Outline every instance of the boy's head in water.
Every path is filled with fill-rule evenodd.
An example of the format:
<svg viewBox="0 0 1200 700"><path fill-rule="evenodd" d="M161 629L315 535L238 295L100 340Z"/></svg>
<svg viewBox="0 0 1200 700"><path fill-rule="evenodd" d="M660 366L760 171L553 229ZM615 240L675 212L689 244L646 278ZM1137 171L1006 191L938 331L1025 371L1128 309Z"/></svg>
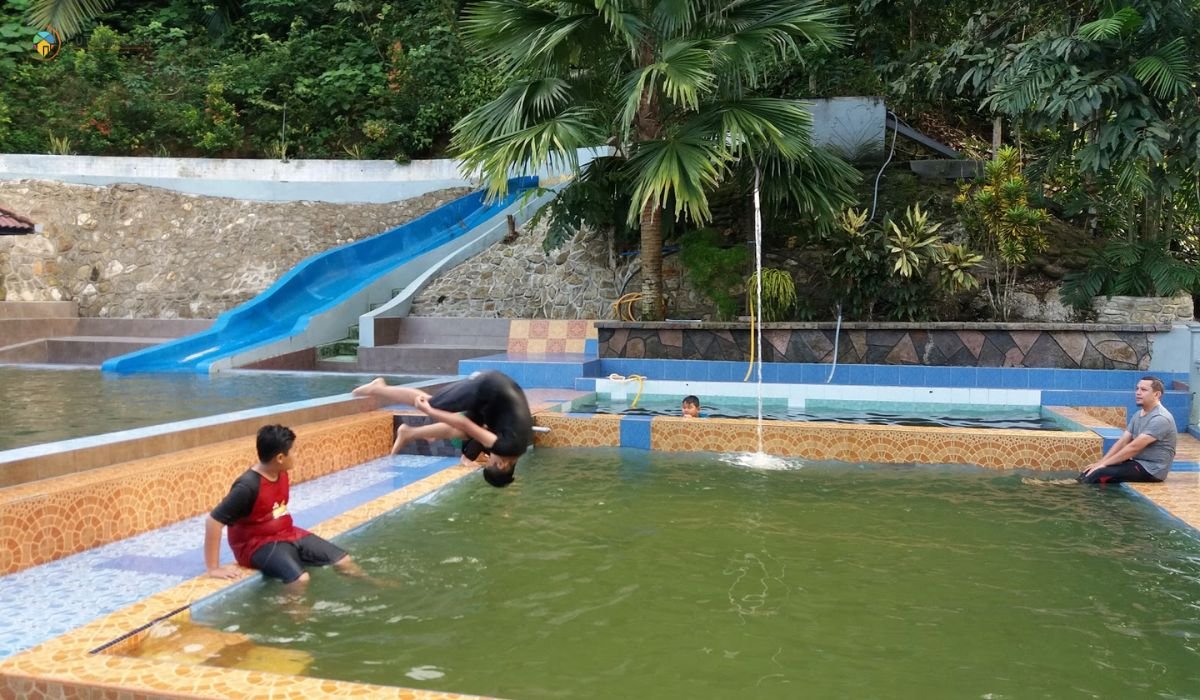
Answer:
<svg viewBox="0 0 1200 700"><path fill-rule="evenodd" d="M699 417L700 409L700 403L698 397L693 395L689 395L682 400L681 410L683 417L693 418L695 417Z"/></svg>
<svg viewBox="0 0 1200 700"><path fill-rule="evenodd" d="M514 473L518 457L497 455L493 453L489 457L487 463L483 469L483 476L490 485L499 488L505 487L514 480Z"/></svg>

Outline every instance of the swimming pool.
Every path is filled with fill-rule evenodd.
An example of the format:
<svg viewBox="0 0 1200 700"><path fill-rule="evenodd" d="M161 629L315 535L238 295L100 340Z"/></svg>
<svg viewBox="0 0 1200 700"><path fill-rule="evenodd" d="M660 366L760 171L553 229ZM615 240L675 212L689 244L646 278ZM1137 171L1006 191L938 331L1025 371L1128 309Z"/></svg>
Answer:
<svg viewBox="0 0 1200 700"><path fill-rule="evenodd" d="M1015 429L1057 431L1077 429L1052 412L1043 412L1039 406L988 406L931 404L923 405L880 402L866 405L861 402L826 400L806 401L803 408L788 405L786 399L765 399L763 405L763 419L774 420L938 427ZM623 400L616 400L602 394L593 394L574 401L564 409L571 412L634 415L680 416L680 397L642 397L635 408L629 408L633 395ZM757 417L757 406L753 399L740 399L704 397L702 401L702 417L753 418Z"/></svg>
<svg viewBox="0 0 1200 700"><path fill-rule="evenodd" d="M93 369L39 369L0 365L0 450L188 419L345 393L370 378L363 375L348 375L263 372L233 372L210 375L194 374L157 374L124 376L102 373ZM400 377L388 380L393 383L417 381L416 377Z"/></svg>
<svg viewBox="0 0 1200 700"><path fill-rule="evenodd" d="M516 698L707 697L1075 697L1192 696L1200 685L1194 601L1200 593L1200 541L1128 491L1030 486L1018 475L969 468L810 464L796 470L764 472L732 468L717 455L669 455L625 450L539 450L528 457L516 485L500 492L467 478L340 539L370 573L401 584L387 589L317 570L299 615L282 614L271 593L279 588L255 580L192 608L193 618L220 630L307 655L305 675Z"/></svg>

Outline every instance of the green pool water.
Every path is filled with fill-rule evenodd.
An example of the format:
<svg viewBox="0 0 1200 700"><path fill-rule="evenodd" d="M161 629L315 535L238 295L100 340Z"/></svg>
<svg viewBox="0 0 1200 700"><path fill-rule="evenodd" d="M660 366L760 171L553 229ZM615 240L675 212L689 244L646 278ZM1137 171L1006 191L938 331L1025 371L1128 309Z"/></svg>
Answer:
<svg viewBox="0 0 1200 700"><path fill-rule="evenodd" d="M471 476L340 539L370 573L399 585L389 589L319 569L302 601L285 613L277 585L256 581L196 607L193 618L218 628L250 635L257 643L304 650L313 656L308 676L516 698L1174 698L1200 696L1200 544L1191 531L1124 489L1023 483L1022 475L956 467L811 464L797 470L764 472L729 466L713 455L676 455L624 450L538 450L523 462L516 485L500 491Z"/></svg>
<svg viewBox="0 0 1200 700"><path fill-rule="evenodd" d="M275 373L161 374L121 376L88 369L36 369L0 366L0 450L236 411L345 393L370 378L359 375L328 375ZM411 377L389 378L390 384L416 380Z"/></svg>

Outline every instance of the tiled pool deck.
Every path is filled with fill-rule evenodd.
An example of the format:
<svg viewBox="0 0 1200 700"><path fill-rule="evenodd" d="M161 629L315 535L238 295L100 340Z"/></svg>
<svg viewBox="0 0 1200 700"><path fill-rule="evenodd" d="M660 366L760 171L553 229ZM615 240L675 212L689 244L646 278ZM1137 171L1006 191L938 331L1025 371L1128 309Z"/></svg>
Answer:
<svg viewBox="0 0 1200 700"><path fill-rule="evenodd" d="M119 609L205 573L202 549L205 515L198 515L177 523L18 572L0 578L0 610L21 612L0 617L0 657L7 657ZM446 458L401 455L379 459L292 487L293 515L298 525L310 527L432 475L458 461ZM227 542L222 542L222 562L233 560Z"/></svg>
<svg viewBox="0 0 1200 700"><path fill-rule="evenodd" d="M430 698L459 697L451 694L360 685L246 670L221 669L91 652L126 636L108 652L141 640L137 630L231 584L203 576L202 537L204 516L196 517L0 578L0 608L7 612L0 621L0 660L0 692L0 697L41 698L257 697L288 698L357 697ZM450 458L405 455L379 458L292 486L297 523L331 538L405 503L412 502L471 472ZM608 416L580 417L559 413L539 413L539 423L553 425L553 432L538 436L538 445L630 445L645 442L645 447L719 451L730 444L731 434L754 429L749 422L706 420L686 423L681 419ZM1200 441L1181 433L1176 467L1165 484L1133 485L1134 491L1193 528L1200 529ZM1091 450L1119 436L1122 416L1110 409L1056 409L1089 430ZM530 390L531 405L538 413L581 392L567 390ZM715 434L718 447L708 447L692 429ZM869 426L852 426L845 432L865 436Z"/></svg>

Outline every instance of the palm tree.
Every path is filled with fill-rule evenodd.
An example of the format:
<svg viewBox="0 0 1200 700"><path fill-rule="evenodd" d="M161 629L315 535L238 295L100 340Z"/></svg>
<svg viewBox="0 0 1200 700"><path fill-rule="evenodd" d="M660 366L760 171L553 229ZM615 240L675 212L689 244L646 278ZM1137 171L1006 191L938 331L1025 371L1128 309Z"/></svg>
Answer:
<svg viewBox="0 0 1200 700"><path fill-rule="evenodd" d="M575 149L613 143L633 185L629 221L640 226L642 269L642 318L662 318L662 231L664 211L702 224L711 218L708 193L750 162L788 182L776 190L809 205L822 201L821 185L800 176L818 174L851 183L858 175L842 161L811 147L811 117L799 101L755 96L752 91L772 62L810 45L828 50L845 42L837 11L812 0L483 0L468 7L463 21L468 42L508 80L508 86L498 98L474 110L456 125L453 145L469 170L480 169L494 194L501 193L512 172L531 173L546 165L580 171ZM837 190L836 205L841 203L846 190Z"/></svg>

